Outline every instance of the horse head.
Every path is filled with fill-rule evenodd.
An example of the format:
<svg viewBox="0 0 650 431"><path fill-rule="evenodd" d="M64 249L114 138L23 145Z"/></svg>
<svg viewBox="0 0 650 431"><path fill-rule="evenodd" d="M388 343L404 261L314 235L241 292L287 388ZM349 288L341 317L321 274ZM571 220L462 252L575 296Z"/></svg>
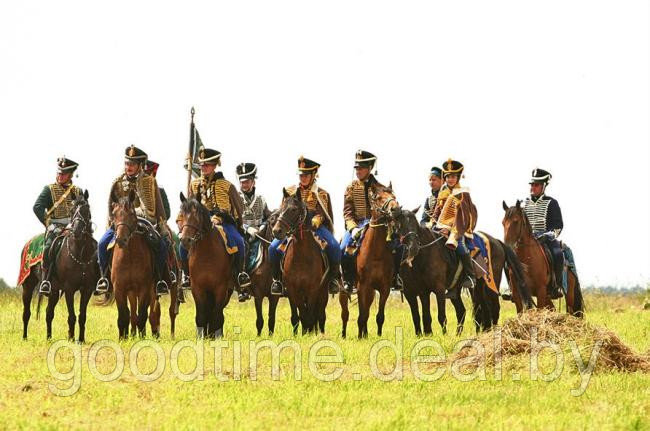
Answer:
<svg viewBox="0 0 650 431"><path fill-rule="evenodd" d="M392 209L390 213L394 229L398 235L401 243L404 247L405 251L402 262L410 266L420 250L420 246L418 234L419 226L415 213L419 210L419 207L412 211L405 210L400 207L397 207Z"/></svg>
<svg viewBox="0 0 650 431"><path fill-rule="evenodd" d="M89 207L88 199L89 195L87 189L83 194L75 195L73 202L71 225L72 236L76 239L86 235L92 236L92 230L90 206Z"/></svg>
<svg viewBox="0 0 650 431"><path fill-rule="evenodd" d="M368 194L373 219L378 220L385 219L389 219L392 210L399 207L399 205L393 192L392 187L386 187L380 184L373 184L370 188Z"/></svg>
<svg viewBox="0 0 650 431"><path fill-rule="evenodd" d="M523 237L525 233L531 233L531 228L527 217L521 206L521 201L517 200L515 205L509 208L505 201L503 201L503 207L505 214L502 222L504 229L504 242L513 248Z"/></svg>
<svg viewBox="0 0 650 431"><path fill-rule="evenodd" d="M210 214L206 207L193 197L186 198L182 192L180 194L182 220L179 221L180 240L184 248L188 250L202 238L203 234L207 232L211 229Z"/></svg>
<svg viewBox="0 0 650 431"><path fill-rule="evenodd" d="M136 196L135 192L131 190L128 196L120 198L118 202L112 204L112 216L116 237L116 244L121 248L125 248L127 245L131 237L135 232L137 228L137 219L134 202L135 202Z"/></svg>
<svg viewBox="0 0 650 431"><path fill-rule="evenodd" d="M288 193L286 189L283 189L284 198L277 217L277 221L274 223L272 231L274 238L281 240L292 233L304 223L307 217L307 206L302 200L299 189L292 195Z"/></svg>

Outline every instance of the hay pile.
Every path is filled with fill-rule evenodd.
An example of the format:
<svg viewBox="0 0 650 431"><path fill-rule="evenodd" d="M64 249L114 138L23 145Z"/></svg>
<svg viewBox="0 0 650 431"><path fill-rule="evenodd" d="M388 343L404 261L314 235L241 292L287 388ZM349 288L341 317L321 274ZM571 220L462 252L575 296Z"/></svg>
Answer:
<svg viewBox="0 0 650 431"><path fill-rule="evenodd" d="M612 331L594 326L580 319L561 313L553 312L546 310L532 310L507 320L500 329L502 338L500 347L495 345L495 332L482 333L477 339L485 348L485 365L494 365L496 356L500 354L503 359L530 354L531 350L531 332L537 331L537 342L548 341L558 344L565 352L568 348L568 342L572 340L576 342L580 350L588 356L598 340L602 340L596 368L629 372L650 372L650 351L646 354L637 354L628 346ZM473 348L464 348L454 356L454 359L467 357L476 354ZM585 355L582 360L588 360Z"/></svg>

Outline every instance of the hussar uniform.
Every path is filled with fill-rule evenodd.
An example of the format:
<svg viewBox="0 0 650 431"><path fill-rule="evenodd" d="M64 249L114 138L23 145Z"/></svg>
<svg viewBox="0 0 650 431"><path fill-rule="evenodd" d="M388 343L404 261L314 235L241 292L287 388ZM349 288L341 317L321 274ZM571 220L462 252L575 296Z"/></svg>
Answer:
<svg viewBox="0 0 650 431"><path fill-rule="evenodd" d="M557 200L545 194L545 190L552 176L548 171L541 169L534 169L529 184L538 183L543 184L543 190L541 195L537 197L532 195L525 199L524 210L532 229L534 235L541 243L546 245L551 252L555 277L551 297L556 298L561 297L560 287L562 287L565 293L567 289L564 274L565 259L562 245L558 238L563 228L563 222L561 210Z"/></svg>
<svg viewBox="0 0 650 431"><path fill-rule="evenodd" d="M443 164L442 172L445 179L450 175L455 175L459 178L457 182L452 188L445 184L440 190L432 217L436 222L436 229L448 232L446 246L456 251L461 261L466 279L462 286L474 287L476 283L472 262L466 240L472 240L477 218L477 210L471 199L469 188L460 186L460 181L464 168L462 163L450 159ZM458 293L458 289L453 289L447 297L455 297Z"/></svg>
<svg viewBox="0 0 650 431"><path fill-rule="evenodd" d="M425 200L423 207L423 211L420 223L421 226L426 228L431 229L435 226L436 221L432 217L436 207L439 193L440 189L435 190L431 188L431 193ZM430 176L435 176L442 179L442 170L438 167L432 167L430 172Z"/></svg>
<svg viewBox="0 0 650 431"><path fill-rule="evenodd" d="M284 189L289 197L299 193L302 201L307 205L307 216L304 223L311 225L315 230L315 235L326 243L325 252L329 261L330 271L330 292L340 291L340 263L341 255L339 245L333 234L333 215L330 194L316 184L316 177L320 164L304 157L300 157L298 161L299 174L312 174L312 183L306 187L292 185ZM274 239L269 248L269 256L273 271L273 283L271 289L271 294L280 295L284 292L281 280L281 261L283 253L279 248L283 240Z"/></svg>
<svg viewBox="0 0 650 431"><path fill-rule="evenodd" d="M202 205L206 207L213 217L213 222L222 226L228 240L228 247L232 249L236 248L234 255L235 260L234 265L237 272L237 287L240 303L250 298L248 288L251 283L249 275L245 271L245 259L246 247L244 239L239 230L242 226L243 204L236 187L226 179L221 171L216 171L208 176L203 175L191 181L190 188L190 196L196 198ZM220 165L221 153L216 150L200 147L198 160L199 164L209 164ZM181 244L180 249L180 257L186 274L183 281L183 286L189 286L189 280L187 275L189 275L188 252ZM234 224L224 216L228 215L234 220Z"/></svg>
<svg viewBox="0 0 650 431"><path fill-rule="evenodd" d="M368 177L362 180L356 179L347 186L344 195L343 215L345 222L346 231L340 243L341 257L341 267L343 272L344 288L349 293L353 293L356 280L356 256L360 243L363 231L371 219L371 202L368 191L377 184L381 186L373 174L369 173ZM358 150L355 155L355 168L364 167L371 171L376 167L377 157L373 154L364 150ZM401 263L401 248L396 241L390 241L392 251L395 257L395 265L393 287L400 290L402 286L402 282L399 276L399 267Z"/></svg>
<svg viewBox="0 0 650 431"><path fill-rule="evenodd" d="M113 204L117 204L121 199L129 197L132 191L135 195L134 205L136 214L140 220L139 223L150 231L151 242L147 241L152 247L156 263L155 268L157 281L156 290L158 295L168 293L170 277L167 261L168 249L170 245L168 237L165 233L165 212L160 193L155 177L146 173L144 169L147 159L147 153L132 145L125 150L125 161L139 164L140 168L137 174L130 176L124 173L114 180L109 194L108 207L108 229L99 241L98 248L98 258L102 274L97 287L98 292L106 291L108 287L108 276L109 258L108 247L115 237L115 231L112 218ZM153 244L155 235L155 247Z"/></svg>
<svg viewBox="0 0 650 431"><path fill-rule="evenodd" d="M50 249L55 239L62 234L66 226L70 223L72 214L71 214L76 196L81 194L81 189L72 184L72 179L64 184L60 184L56 182L45 186L42 190L33 206L33 210L38 219L46 228L45 234L43 256L43 279L39 288L40 293L48 296L51 290L51 285L49 281L54 261L54 259L50 260ZM73 174L78 167L77 163L64 157L57 159L57 172L60 174Z"/></svg>
<svg viewBox="0 0 650 431"><path fill-rule="evenodd" d="M240 188L239 194L243 205L242 222L242 226L246 236L245 238L248 244L246 262L247 260L247 269L252 268L255 260L255 253L259 249L260 241L258 237L259 232L265 228L271 213L264 197L256 191L255 184L247 192ZM255 181L257 177L257 167L254 163L246 162L238 165L236 169L236 173L240 182L247 180Z"/></svg>

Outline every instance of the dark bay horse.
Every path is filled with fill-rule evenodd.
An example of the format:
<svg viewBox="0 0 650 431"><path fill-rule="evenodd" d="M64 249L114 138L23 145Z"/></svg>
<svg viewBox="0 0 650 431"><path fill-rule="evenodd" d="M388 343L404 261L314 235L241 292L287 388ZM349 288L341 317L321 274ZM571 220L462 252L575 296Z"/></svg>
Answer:
<svg viewBox="0 0 650 431"><path fill-rule="evenodd" d="M273 334L275 327L275 321L277 306L280 296L272 295L270 289L272 281L272 271L268 251L269 245L273 238L272 227L276 220L278 212L272 213L263 229L257 234L258 238L261 243L261 261L259 266L250 273L251 281L251 291L254 298L254 302L256 311L256 323L257 335L260 336L264 325L263 309L262 307L264 298L268 299L269 306L268 311L268 325L269 335Z"/></svg>
<svg viewBox="0 0 650 431"><path fill-rule="evenodd" d="M197 337L201 338L205 336L209 338L223 337L224 315L224 310L228 303L234 289L234 281L232 277L232 257L227 253L223 239L211 220L211 215L207 208L194 198L187 198L181 192L181 210L182 218L180 232L180 241L189 252L189 274L191 282L191 289L196 308L195 322L197 330Z"/></svg>
<svg viewBox="0 0 650 431"><path fill-rule="evenodd" d="M387 240L389 233L390 215L391 209L399 207L391 188L376 183L369 190L369 197L371 209L371 219L358 252L356 263L356 284L359 312L358 321L358 338L364 338L368 336L368 322L371 306L375 296L375 291L379 292L378 310L376 315L377 333L381 337L385 315L385 306L390 293L390 287L394 272L393 256ZM339 298L342 309L342 337L346 336L349 313L347 309L349 296L341 293Z"/></svg>
<svg viewBox="0 0 650 431"><path fill-rule="evenodd" d="M510 207L503 201L503 206L505 213L503 220L504 232L504 241L512 247L525 267L526 283L530 288L531 294L537 298L537 307L554 310L555 308L548 291L549 286L553 281L554 273L544 251L543 247L533 234L531 225L518 199L514 207ZM576 317L583 317L585 308L579 281L573 272L569 269L567 281L566 309L568 313ZM519 312L521 308L521 296L517 289L513 289L513 300Z"/></svg>
<svg viewBox="0 0 650 431"><path fill-rule="evenodd" d="M68 311L68 340L74 340L75 334L75 327L77 319L74 307L74 293L80 291L80 300L78 321L79 325L79 331L78 342L85 342L85 328L88 303L94 291L99 275L99 269L97 263L97 244L92 235L92 226L90 208L88 202L88 192L86 191L74 197L70 226L63 235L60 251L55 258L53 275L51 281L52 289L48 298L46 313L47 339L52 339L52 324L55 308L61 296L64 294ZM33 291L38 283L34 270L28 280L23 284L23 338L27 339L27 329L30 317L30 306ZM37 312L38 317L42 298L39 293Z"/></svg>
<svg viewBox="0 0 650 431"><path fill-rule="evenodd" d="M291 322L296 335L299 322L302 327L302 334L319 331L324 334L326 315L326 307L328 300L328 288L326 284L327 270L321 253L321 249L306 223L307 213L307 206L302 200L299 192L291 196L283 189L284 199L272 231L275 238L281 240L290 236L292 238L285 252L283 264L283 278L291 308Z"/></svg>
<svg viewBox="0 0 650 431"><path fill-rule="evenodd" d="M160 304L155 292L154 265L154 258L144 234L139 231L137 218L134 205L136 195L132 190L127 197L122 198L119 202L112 205L112 213L115 232L115 245L112 258L111 280L115 300L118 310L118 329L120 339L126 339L129 334L129 321L131 325L131 336L135 336L137 331L142 338L146 335L146 324L148 316L154 338L160 336Z"/></svg>
<svg viewBox="0 0 650 431"><path fill-rule="evenodd" d="M446 237L420 226L414 212L398 208L392 212L396 229L405 248L405 256L401 271L405 283L404 294L410 306L416 334L421 335L423 325L425 336L432 333L429 295L435 293L438 308L438 321L444 334L446 330L445 292L453 281L458 265L456 254L445 246ZM489 288L483 278L479 278L475 287L470 292L472 300L474 320L476 331L488 330L499 322L500 306L498 294ZM492 272L498 289L504 269L509 283L516 278L523 292L527 292L523 278L523 268L512 250L500 241L486 234L490 244ZM456 311L457 322L456 335L462 334L466 311L462 298L451 299ZM421 325L418 298L422 306L422 327ZM532 307L532 301L528 295L528 304Z"/></svg>

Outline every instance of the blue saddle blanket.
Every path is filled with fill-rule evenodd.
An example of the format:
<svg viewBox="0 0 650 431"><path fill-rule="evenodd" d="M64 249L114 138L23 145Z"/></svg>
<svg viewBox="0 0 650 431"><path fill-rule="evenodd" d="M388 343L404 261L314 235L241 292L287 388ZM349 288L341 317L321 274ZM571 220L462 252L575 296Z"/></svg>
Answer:
<svg viewBox="0 0 650 431"><path fill-rule="evenodd" d="M488 255L486 246L481 236L476 233L473 235L473 239L466 238L466 244L470 252L477 248L480 252L481 255L487 259Z"/></svg>

